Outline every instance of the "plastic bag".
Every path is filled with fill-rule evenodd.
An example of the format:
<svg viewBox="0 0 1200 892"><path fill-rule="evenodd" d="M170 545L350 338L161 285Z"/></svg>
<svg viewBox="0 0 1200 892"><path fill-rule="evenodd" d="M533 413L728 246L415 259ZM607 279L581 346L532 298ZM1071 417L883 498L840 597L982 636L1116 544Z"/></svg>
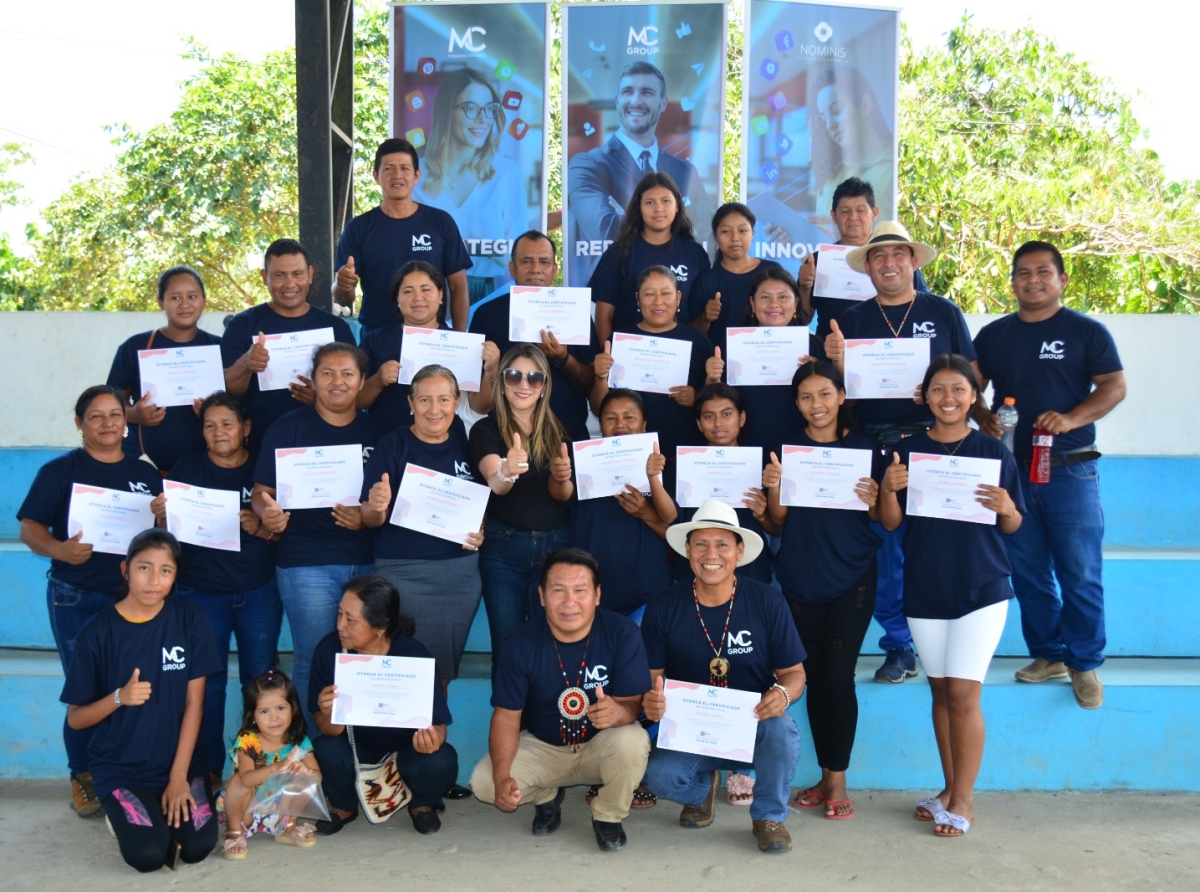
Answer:
<svg viewBox="0 0 1200 892"><path fill-rule="evenodd" d="M331 819L318 776L308 771L281 770L270 776L259 788L250 809L252 816L265 820L274 815L290 818L304 818L315 821ZM277 821L272 829L275 835L280 835L286 829L287 821Z"/></svg>

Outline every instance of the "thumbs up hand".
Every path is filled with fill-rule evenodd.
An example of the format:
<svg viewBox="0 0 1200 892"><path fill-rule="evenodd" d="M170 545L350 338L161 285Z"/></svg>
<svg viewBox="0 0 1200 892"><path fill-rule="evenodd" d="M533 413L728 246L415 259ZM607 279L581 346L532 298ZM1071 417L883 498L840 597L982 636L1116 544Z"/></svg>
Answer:
<svg viewBox="0 0 1200 892"><path fill-rule="evenodd" d="M507 477L519 476L528 470L529 464L527 452L522 448L520 433L514 433L513 444L504 460L502 461L500 469L502 474Z"/></svg>
<svg viewBox="0 0 1200 892"><path fill-rule="evenodd" d="M816 270L815 253L810 253L798 270L797 283L803 292L811 293L815 284Z"/></svg>
<svg viewBox="0 0 1200 892"><path fill-rule="evenodd" d="M262 497L265 508L262 514L263 525L272 533L279 534L286 530L291 513L284 511L277 501L268 492L263 492Z"/></svg>
<svg viewBox="0 0 1200 892"><path fill-rule="evenodd" d="M724 374L725 364L721 355L721 349L718 345L715 349L714 355L707 360L705 365L706 377L706 383L713 384L721 381Z"/></svg>
<svg viewBox="0 0 1200 892"><path fill-rule="evenodd" d="M572 468L567 444L565 442L561 444L560 454L551 460L550 465L551 476L556 481L560 483L570 483Z"/></svg>
<svg viewBox="0 0 1200 892"><path fill-rule="evenodd" d="M782 478L782 468L781 463L776 453L773 451L769 453L770 460L768 464L764 467L762 479L763 489L768 490L779 486Z"/></svg>
<svg viewBox="0 0 1200 892"><path fill-rule="evenodd" d="M663 675L655 678L653 688L643 695L643 710L650 721L655 722L661 720L665 712L666 704Z"/></svg>
<svg viewBox="0 0 1200 892"><path fill-rule="evenodd" d="M899 452L893 452L893 462L888 466L883 479L882 491L896 493L907 488L908 484L908 474L907 467L901 463Z"/></svg>
<svg viewBox="0 0 1200 892"><path fill-rule="evenodd" d="M92 556L93 548L91 544L80 542L83 532L81 528L76 534L59 545L59 554L54 556L66 563L76 566L86 563Z"/></svg>
<svg viewBox="0 0 1200 892"><path fill-rule="evenodd" d="M597 354L594 360L593 365L596 378L606 380L608 377L613 365L613 359L611 353L611 341L606 341L603 353Z"/></svg>
<svg viewBox="0 0 1200 892"><path fill-rule="evenodd" d="M154 402L150 391L146 391L137 402L129 411L128 418L130 422L152 427L157 426L166 418L166 408L157 406Z"/></svg>
<svg viewBox="0 0 1200 892"><path fill-rule="evenodd" d="M598 730L612 727L619 722L625 713L625 709L622 705L605 694L602 686L597 686L595 690L597 701L588 707L588 717L594 727Z"/></svg>
<svg viewBox="0 0 1200 892"><path fill-rule="evenodd" d="M250 372L253 373L260 373L266 370L268 365L270 356L265 344L266 341L264 332L260 332L246 355Z"/></svg>
<svg viewBox="0 0 1200 892"><path fill-rule="evenodd" d="M359 277L356 272L354 257L350 256L347 260L346 264L337 271L337 286L339 291L352 295L359 280Z"/></svg>
<svg viewBox="0 0 1200 892"><path fill-rule="evenodd" d="M704 314L704 318L710 323L717 321L720 315L722 307L720 292L717 292L713 298L706 302Z"/></svg>
<svg viewBox="0 0 1200 892"><path fill-rule="evenodd" d="M825 344L825 350L827 358L833 363L838 364L843 360L845 348L845 339L836 320L831 321L831 333L826 337Z"/></svg>
<svg viewBox="0 0 1200 892"><path fill-rule="evenodd" d="M368 503L371 509L381 514L386 511L391 502L392 494L389 475L385 472L380 480L371 487L368 496Z"/></svg>
<svg viewBox="0 0 1200 892"><path fill-rule="evenodd" d="M151 697L151 684L140 680L140 669L135 668L128 682L119 691L121 706L141 706Z"/></svg>
<svg viewBox="0 0 1200 892"><path fill-rule="evenodd" d="M653 445L652 452L647 461L647 475L651 478L659 476L665 468L666 462L666 458L661 452L657 440Z"/></svg>

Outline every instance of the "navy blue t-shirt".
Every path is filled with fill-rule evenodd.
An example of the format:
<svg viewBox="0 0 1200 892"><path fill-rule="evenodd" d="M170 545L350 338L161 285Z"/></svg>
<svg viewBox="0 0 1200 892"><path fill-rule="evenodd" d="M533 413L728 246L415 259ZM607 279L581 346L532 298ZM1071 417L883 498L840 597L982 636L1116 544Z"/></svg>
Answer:
<svg viewBox="0 0 1200 892"><path fill-rule="evenodd" d="M409 426L401 427L384 436L372 453L365 470L361 501L366 502L372 487L387 473L392 494L386 513L386 520L376 533L374 544L374 559L409 559L440 560L461 557L469 553L458 543L395 525L391 521L405 468L409 463L475 483L480 482L470 459L467 436L464 427L451 425L447 440L438 444L427 443L416 436Z"/></svg>
<svg viewBox="0 0 1200 892"><path fill-rule="evenodd" d="M803 662L806 656L787 603L778 591L764 584L744 577L739 570L733 607L725 640L719 641L729 610L729 602L715 607L700 607L712 642L730 663L728 678L729 688L765 693L776 681L775 670L789 668ZM641 630L652 670L663 670L668 679L705 684L710 684L709 664L715 655L706 638L697 615L691 583L681 583L661 593L651 600L644 615Z"/></svg>
<svg viewBox="0 0 1200 892"><path fill-rule="evenodd" d="M707 333L714 345L720 347L724 353L726 346L725 332L728 327L748 324L747 315L749 304L749 291L751 283L765 268L781 268L775 261L762 260L758 267L746 273L735 273L728 270L719 263L702 273L696 279L681 313L690 322L704 315L706 305L719 292L721 296L721 310L717 320L711 322Z"/></svg>
<svg viewBox="0 0 1200 892"><path fill-rule="evenodd" d="M993 382L993 410L997 409L1006 397L1015 397L1019 417L1015 436L1016 458L1026 462L1032 459L1033 422L1045 411L1065 413L1080 405L1092 391L1092 377L1124 370L1114 340L1104 324L1063 306L1054 316L1039 322L1024 322L1015 313L988 324L976 336L974 344L983 376ZM1055 437L1052 452L1059 453L1091 445L1095 442L1095 424L1089 424Z"/></svg>
<svg viewBox="0 0 1200 892"><path fill-rule="evenodd" d="M658 433L661 452L668 457L668 463L672 462L678 445L702 445L704 441L695 420L693 408L680 405L669 394L640 392L646 411L647 431ZM707 335L682 323L677 323L672 330L660 333L651 333L634 326L613 329L615 333L627 333L649 338L664 338L691 342L692 346L687 384L698 392L704 385L707 378L705 364L714 353L714 348Z"/></svg>
<svg viewBox="0 0 1200 892"><path fill-rule="evenodd" d="M930 360L947 353L959 354L968 360L975 360L975 351L963 312L954 304L945 298L924 292L917 292L913 302L895 306L883 306L875 300L862 301L847 309L839 319L839 326L846 339L895 338L892 327L899 328L904 321L899 337L930 339ZM906 398L889 399L860 399L855 402L854 412L859 422L903 425L932 421L932 415L928 407Z"/></svg>
<svg viewBox="0 0 1200 892"><path fill-rule="evenodd" d="M772 450L778 454L784 442L794 442L791 438L806 425L795 402L795 392L790 384L780 385L745 386L737 388L746 412L746 421L743 427L741 438L746 445L763 447L765 461ZM810 336L810 353L814 339Z"/></svg>
<svg viewBox="0 0 1200 892"><path fill-rule="evenodd" d="M411 386L397 382L383 388L373 404L366 410L385 434L405 425L410 424L412 420L411 408L407 402ZM368 377L374 376L387 361L399 361L403 340L404 323L398 322L382 328L365 331L360 345L368 357ZM450 330L444 323L437 327L442 330Z"/></svg>
<svg viewBox="0 0 1200 892"><path fill-rule="evenodd" d="M339 269L353 256L363 295L359 318L365 328L379 328L398 322L398 311L394 301L389 300L388 292L397 271L409 261L420 260L429 262L446 277L471 267L472 263L457 226L451 216L438 208L419 204L414 215L400 219L389 217L379 206L354 218L345 226L337 248L334 269Z"/></svg>
<svg viewBox="0 0 1200 892"><path fill-rule="evenodd" d="M1003 534L998 526L909 515L905 512L907 521L904 539L904 611L907 618L956 619L982 608L1014 597L1009 580L1011 570ZM1001 460L1000 486L1008 492L1017 510L1024 515L1026 508L1018 479L1018 467L1013 456L1001 442L977 431L972 431L958 449L956 456ZM911 452L945 455L946 449L925 432L901 439L896 448L903 464L909 465ZM896 494L903 510L907 504L907 489Z"/></svg>
<svg viewBox="0 0 1200 892"><path fill-rule="evenodd" d="M275 545L258 536L252 535L242 530L240 534L240 551L236 552L182 543L183 559L178 575L179 584L216 594L232 594L250 590L266 584L275 577ZM252 510L251 499L254 482L254 462L249 459L239 467L226 468L215 465L205 450L182 457L173 467L170 476L171 480L209 489L240 492L240 510Z"/></svg>
<svg viewBox="0 0 1200 892"><path fill-rule="evenodd" d="M823 345L825 336L831 333L831 322L837 319L841 328L840 320L842 313L855 305L856 301L837 298L819 297L814 294L811 298L811 304L817 315L817 327L816 334L822 344L822 353L813 354L824 358ZM913 277L913 286L915 291L931 293L927 282L920 269L915 269ZM815 255L815 262L819 267L820 257L819 250Z"/></svg>
<svg viewBox="0 0 1200 892"><path fill-rule="evenodd" d="M568 686L580 686L587 692L589 703L596 702L595 688L603 687L606 696L619 697L642 696L651 686L646 652L636 625L628 619L603 607L597 607L590 635L574 643L557 642L543 613L529 620L510 637L501 651L491 701L492 707L522 712L522 727L543 742L557 746L566 745L561 732L558 698ZM598 732L586 718L583 722L589 740ZM565 683L558 655L568 676Z"/></svg>
<svg viewBox="0 0 1200 892"><path fill-rule="evenodd" d="M780 548L774 562L776 575L785 596L796 604L820 604L841 595L867 571L882 541L872 530L866 511L790 506L782 531ZM879 480L883 474L874 438L850 432L841 442L817 443L802 430L787 444L803 446L866 450L872 453L872 476Z"/></svg>
<svg viewBox="0 0 1200 892"><path fill-rule="evenodd" d="M580 500L574 507L573 544L593 554L599 562L603 606L617 613L627 615L638 609L653 595L672 584L670 550L665 541L641 520L627 513L614 497Z"/></svg>
<svg viewBox="0 0 1200 892"><path fill-rule="evenodd" d="M157 617L139 624L123 618L113 605L92 618L80 632L60 698L67 705L86 706L111 695L129 682L135 668L139 670L139 680L151 684L151 697L141 706L122 706L94 727L88 749L90 770L101 801L119 786L142 786L158 791L166 788L178 745L182 719L186 709L188 682L220 672L222 668L210 622L198 605L168 595ZM203 775L206 756L202 735L197 738L188 775L189 779Z"/></svg>
<svg viewBox="0 0 1200 892"><path fill-rule="evenodd" d="M310 305L307 313L299 317L285 317L274 311L269 303L259 305L238 313L230 319L221 341L222 361L225 368L229 369L250 349L260 332L267 334L288 334L324 328L332 328L335 342L355 344L353 333L345 321L318 307ZM284 414L300 406L287 388L263 392L259 390L258 375L252 373L246 392L240 397L250 413L252 424L250 439L252 451L257 452L269 427Z"/></svg>
<svg viewBox="0 0 1200 892"><path fill-rule="evenodd" d="M18 519L28 519L45 525L59 542L68 540L68 523L72 485L77 483L152 496L162 493L162 476L148 463L127 455L119 463L102 462L92 457L81 447L52 459L40 468L28 493L17 514ZM72 565L59 560L51 560L50 576L58 581L88 591L116 594L124 584L119 568L124 556L95 551L83 565Z"/></svg>
<svg viewBox="0 0 1200 892"><path fill-rule="evenodd" d="M354 725L355 745L359 752L359 761L367 763L377 761L390 752L407 749L416 730L403 728L390 728L362 725ZM334 684L335 657L344 650L335 630L325 636L316 646L312 658L308 709L315 714L318 710L320 693L324 688ZM392 640L388 652L389 656L432 659L431 654L417 638L407 635L400 635ZM433 694L433 707L432 724L437 725L450 725L452 720L440 681L435 680ZM345 651L352 654L358 651Z"/></svg>
<svg viewBox="0 0 1200 892"><path fill-rule="evenodd" d="M675 272L682 297L680 316L687 317L690 291L698 276L710 268L708 254L700 243L688 238L676 238L663 245L652 245L639 237L631 247L624 266L620 262L619 248L615 243L606 249L588 283L592 291L593 302L614 304L612 331L631 330L641 319L636 300L638 279L642 271L653 265L667 266Z"/></svg>
<svg viewBox="0 0 1200 892"><path fill-rule="evenodd" d="M143 444L146 453L163 474L168 472L177 458L204 447L201 423L192 406L168 406L163 421L157 426L141 426L130 423L123 444L125 451L135 457L140 456ZM119 347L113 361L107 381L108 385L123 391L131 391L135 402L142 396L138 352L147 348L152 332L144 332L128 339ZM220 346L221 338L201 329L197 329L196 337L191 341L182 343L174 341L159 331L154 332L153 349L182 347Z"/></svg>
<svg viewBox="0 0 1200 892"><path fill-rule="evenodd" d="M562 423L571 439L586 439L588 435L587 427L588 409L587 395L579 393L560 369L550 363L552 381L550 404L552 410ZM496 344L502 357L514 344L509 338L510 295L505 294L476 307L469 328L469 332L483 334L486 340ZM581 363L590 365L599 351L594 325L591 330L591 343L587 345L567 345L568 354Z"/></svg>
<svg viewBox="0 0 1200 892"><path fill-rule="evenodd" d="M373 559L374 530L368 528L352 531L336 525L330 508L291 510L288 526L280 539L276 557L277 566L286 568L308 566L371 564ZM376 422L359 412L350 424L341 427L330 424L319 415L315 406L305 406L283 416L266 434L254 473L255 483L276 489L275 450L283 448L361 444L364 466L382 437Z"/></svg>

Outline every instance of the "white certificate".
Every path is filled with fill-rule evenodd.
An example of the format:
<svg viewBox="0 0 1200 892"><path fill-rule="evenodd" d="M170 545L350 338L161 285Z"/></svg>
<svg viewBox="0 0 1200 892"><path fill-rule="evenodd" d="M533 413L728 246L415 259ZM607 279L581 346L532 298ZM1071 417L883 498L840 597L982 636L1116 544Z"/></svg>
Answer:
<svg viewBox="0 0 1200 892"><path fill-rule="evenodd" d="M175 481L164 480L164 490L167 495L166 515L168 530L182 542L215 549L238 552L240 548L241 527L240 523L241 493L236 491L203 488Z"/></svg>
<svg viewBox="0 0 1200 892"><path fill-rule="evenodd" d="M929 339L905 338L888 339L846 339L844 356L847 397L851 399L867 399L890 398L911 400L915 390L922 382L930 361L929 350Z"/></svg>
<svg viewBox="0 0 1200 892"><path fill-rule="evenodd" d="M848 264L846 259L849 252L854 250L854 246L823 244L818 246L819 254L813 292L814 296L859 301L876 297L876 290L868 274L856 272Z"/></svg>
<svg viewBox="0 0 1200 892"><path fill-rule="evenodd" d="M573 446L578 500L610 497L624 491L627 484L644 493L649 491L647 462L658 439L657 434L652 432L574 442Z"/></svg>
<svg viewBox="0 0 1200 892"><path fill-rule="evenodd" d="M82 530L81 543L92 545L94 551L125 556L129 543L136 534L155 526L155 518L151 509L153 496L75 483L72 487L68 516L68 537L72 538Z"/></svg>
<svg viewBox="0 0 1200 892"><path fill-rule="evenodd" d="M275 450L277 501L284 510L332 507L337 504L359 506L363 479L363 454L361 444L281 448Z"/></svg>
<svg viewBox="0 0 1200 892"><path fill-rule="evenodd" d="M753 711L761 700L761 695L753 692L666 679L664 685L666 708L659 728L657 745L663 749L748 763L753 761L758 721Z"/></svg>
<svg viewBox="0 0 1200 892"><path fill-rule="evenodd" d="M481 527L491 491L488 487L416 465L408 462L403 475L390 519L392 524L458 543L466 543L469 534L478 532Z"/></svg>
<svg viewBox="0 0 1200 892"><path fill-rule="evenodd" d="M482 373L484 335L450 330L418 328L405 325L400 357L399 383L407 385L421 368L433 364L445 366L453 372L462 391L479 392Z"/></svg>
<svg viewBox="0 0 1200 892"><path fill-rule="evenodd" d="M687 386L691 362L692 342L648 334L617 333L613 336L612 345L613 364L609 378L610 388L624 387L639 391L669 394L671 387Z"/></svg>
<svg viewBox="0 0 1200 892"><path fill-rule="evenodd" d="M996 523L996 514L979 503L975 492L981 484L1000 485L1001 460L958 456L918 453L911 453L908 464L907 513L912 515L992 525Z"/></svg>
<svg viewBox="0 0 1200 892"><path fill-rule="evenodd" d="M801 357L809 353L809 329L805 326L782 326L778 327L730 328L726 331L727 350L726 365L727 381L731 386L790 385Z"/></svg>
<svg viewBox="0 0 1200 892"><path fill-rule="evenodd" d="M762 487L763 464L761 447L679 446L677 450L676 479L676 502L681 507L698 507L707 499L714 499L736 508L746 507L743 500L748 489Z"/></svg>
<svg viewBox="0 0 1200 892"><path fill-rule="evenodd" d="M390 727L422 729L432 726L435 674L435 659L339 653L335 655L334 683L338 690L333 707L332 723L344 725Z"/></svg>
<svg viewBox="0 0 1200 892"><path fill-rule="evenodd" d="M285 389L300 376L311 378L313 352L317 347L335 341L332 326L310 330L280 334L268 334L264 336L264 345L269 354L268 367L258 374L259 390L264 391ZM259 335L254 335L252 341L257 341Z"/></svg>
<svg viewBox="0 0 1200 892"><path fill-rule="evenodd" d="M515 342L540 342L542 329L551 331L560 344L573 345L588 345L591 340L591 289L584 287L539 287L514 285L510 291L509 340Z"/></svg>
<svg viewBox="0 0 1200 892"><path fill-rule="evenodd" d="M203 398L225 388L220 348L217 344L192 347L176 347L138 351L139 373L143 395L148 394L151 402L160 407L191 406L196 399Z"/></svg>
<svg viewBox="0 0 1200 892"><path fill-rule="evenodd" d="M788 506L843 509L847 510L868 511L868 505L859 498L855 490L861 478L871 476L872 450L814 446L784 445L782 458L781 505Z"/></svg>

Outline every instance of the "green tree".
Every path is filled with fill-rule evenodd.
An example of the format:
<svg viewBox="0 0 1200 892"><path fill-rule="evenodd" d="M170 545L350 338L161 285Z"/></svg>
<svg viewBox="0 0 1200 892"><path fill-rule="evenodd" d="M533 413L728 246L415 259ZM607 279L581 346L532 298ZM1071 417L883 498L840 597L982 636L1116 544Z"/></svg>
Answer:
<svg viewBox="0 0 1200 892"><path fill-rule="evenodd" d="M22 275L26 265L13 251L7 233L0 233L0 309L16 309L19 305ZM15 167L28 162L32 158L25 147L17 143L0 143L0 210L23 203L20 183L14 180L7 179L8 172Z"/></svg>
<svg viewBox="0 0 1200 892"><path fill-rule="evenodd" d="M1050 241L1062 249L1073 281L1066 297L1077 308L1099 312L1197 312L1200 291L1200 184L1169 182L1154 151L1137 146L1142 134L1127 98L1073 55L1060 53L1050 40L1027 27L1012 34L977 28L966 17L949 34L944 48L917 55L906 37L901 65L900 212L915 236L937 246L941 256L925 271L933 288L973 312L1003 312L1014 308L1006 265L1017 245L1032 238Z"/></svg>

